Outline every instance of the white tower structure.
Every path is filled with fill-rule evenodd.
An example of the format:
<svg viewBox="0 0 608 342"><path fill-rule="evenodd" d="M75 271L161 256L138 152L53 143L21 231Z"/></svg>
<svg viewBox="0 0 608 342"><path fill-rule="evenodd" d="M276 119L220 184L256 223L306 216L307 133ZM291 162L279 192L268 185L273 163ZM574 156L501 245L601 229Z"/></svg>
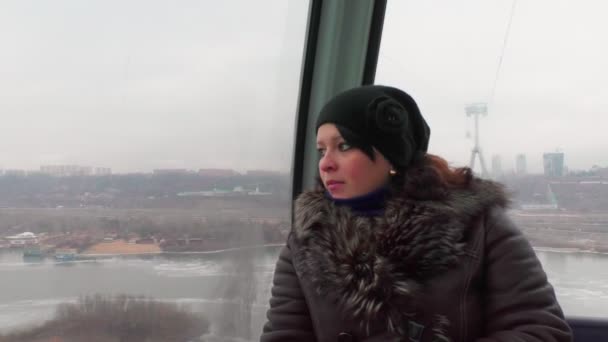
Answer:
<svg viewBox="0 0 608 342"><path fill-rule="evenodd" d="M473 116L475 123L475 137L474 135L475 142L474 146L471 152L471 156L469 166L472 170L474 169L476 156L478 156L480 161L482 171L481 176L485 178L489 176L479 140L479 115L487 116L487 103L474 103L466 106L465 111L467 116Z"/></svg>

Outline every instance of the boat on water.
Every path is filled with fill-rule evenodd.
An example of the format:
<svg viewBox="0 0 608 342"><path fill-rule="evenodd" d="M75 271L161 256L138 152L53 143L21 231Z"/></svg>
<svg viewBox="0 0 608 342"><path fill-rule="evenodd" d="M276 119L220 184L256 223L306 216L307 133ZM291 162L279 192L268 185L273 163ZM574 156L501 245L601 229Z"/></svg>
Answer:
<svg viewBox="0 0 608 342"><path fill-rule="evenodd" d="M59 249L55 251L54 256L54 260L58 262L66 262L73 261L75 260L77 255L77 251L74 249Z"/></svg>

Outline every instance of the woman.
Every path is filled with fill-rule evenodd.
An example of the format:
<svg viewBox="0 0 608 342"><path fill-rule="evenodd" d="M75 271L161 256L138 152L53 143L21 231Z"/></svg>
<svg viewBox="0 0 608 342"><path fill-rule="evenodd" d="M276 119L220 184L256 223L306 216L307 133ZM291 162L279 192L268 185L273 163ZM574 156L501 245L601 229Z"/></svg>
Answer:
<svg viewBox="0 0 608 342"><path fill-rule="evenodd" d="M546 341L571 341L571 334L553 290L531 246L505 214L508 201L501 185L493 182L474 178L469 168L450 169L444 160L426 153L430 131L415 102L409 95L395 88L379 86L363 86L336 95L322 110L317 121L317 146L320 153L319 169L320 190L302 193L296 201L294 226L276 266L268 319L260 341L477 341L481 342Z"/></svg>

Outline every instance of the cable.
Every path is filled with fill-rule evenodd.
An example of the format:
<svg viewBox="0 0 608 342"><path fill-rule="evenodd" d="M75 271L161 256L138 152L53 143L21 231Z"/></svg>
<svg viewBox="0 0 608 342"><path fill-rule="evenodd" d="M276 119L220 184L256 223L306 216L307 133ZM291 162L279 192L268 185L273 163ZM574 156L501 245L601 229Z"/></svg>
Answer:
<svg viewBox="0 0 608 342"><path fill-rule="evenodd" d="M517 0L513 0L511 11L507 27L499 60L494 80L489 99L488 104L492 104L493 100L500 71L504 55L510 32L512 20L513 18Z"/></svg>

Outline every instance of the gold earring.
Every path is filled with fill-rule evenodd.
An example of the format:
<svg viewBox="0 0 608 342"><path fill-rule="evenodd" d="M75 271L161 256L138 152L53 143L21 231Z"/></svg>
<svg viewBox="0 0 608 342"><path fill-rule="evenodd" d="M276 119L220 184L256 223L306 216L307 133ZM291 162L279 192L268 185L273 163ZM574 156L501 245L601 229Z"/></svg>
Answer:
<svg viewBox="0 0 608 342"><path fill-rule="evenodd" d="M391 176L395 176L397 173L398 172L392 169L389 171L389 173Z"/></svg>

